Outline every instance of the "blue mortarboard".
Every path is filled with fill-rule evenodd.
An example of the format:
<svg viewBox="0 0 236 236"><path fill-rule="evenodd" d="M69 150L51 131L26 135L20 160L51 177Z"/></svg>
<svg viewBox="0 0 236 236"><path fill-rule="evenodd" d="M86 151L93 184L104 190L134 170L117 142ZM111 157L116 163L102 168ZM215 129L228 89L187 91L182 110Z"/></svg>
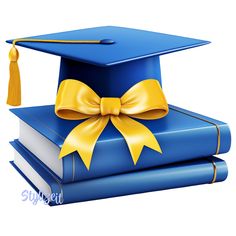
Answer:
<svg viewBox="0 0 236 236"><path fill-rule="evenodd" d="M183 37L166 34L128 28L110 26L106 26L51 34L6 41L8 42L32 49L56 55L61 57L59 83L65 79L77 79L85 83L89 86L101 97L119 97L132 86L138 82L149 78L156 79L161 83L161 76L159 56L165 54L186 49L203 45L210 42L197 39ZM10 59L13 64L18 60L18 52L13 46L14 50L10 54ZM15 83L19 87L20 81L12 84L10 78L9 89L9 94L13 89L13 98L16 93L14 90ZM8 104L13 105L20 105L20 100L11 102L8 98ZM18 67L13 69L13 73L19 74Z"/></svg>

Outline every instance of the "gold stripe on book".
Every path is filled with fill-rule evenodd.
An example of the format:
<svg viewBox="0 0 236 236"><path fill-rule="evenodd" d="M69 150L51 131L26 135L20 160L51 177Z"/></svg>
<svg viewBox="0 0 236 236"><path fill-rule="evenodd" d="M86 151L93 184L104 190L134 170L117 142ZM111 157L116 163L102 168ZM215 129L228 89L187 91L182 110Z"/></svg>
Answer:
<svg viewBox="0 0 236 236"><path fill-rule="evenodd" d="M170 107L168 108L170 109L178 112L189 116L200 120L206 122L215 126L216 127L217 135L217 145L215 155L218 155L219 154L221 141L220 134L220 129L218 125L218 124L215 123L204 118L199 117L195 115L193 115L183 111Z"/></svg>
<svg viewBox="0 0 236 236"><path fill-rule="evenodd" d="M211 162L213 166L213 177L211 183L212 184L216 182L217 174L217 168L215 163L212 159Z"/></svg>

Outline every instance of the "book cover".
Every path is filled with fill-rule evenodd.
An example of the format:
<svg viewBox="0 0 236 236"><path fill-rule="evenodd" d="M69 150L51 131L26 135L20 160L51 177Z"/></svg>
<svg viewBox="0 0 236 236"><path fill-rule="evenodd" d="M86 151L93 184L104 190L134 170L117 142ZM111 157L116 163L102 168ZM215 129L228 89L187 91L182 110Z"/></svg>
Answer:
<svg viewBox="0 0 236 236"><path fill-rule="evenodd" d="M157 139L162 148L162 154L145 147L144 148L137 164L134 165L127 146L124 139L118 131L109 123L98 140L95 147L90 169L89 172L76 152L67 156L60 160L58 158L59 152L65 138L72 129L82 121L62 120L55 115L53 105L44 106L12 109L11 110L28 128L32 127L35 132L31 134L20 132L19 141L30 151L46 164L64 183L84 180L144 169L176 162L210 156L215 154L224 153L229 150L231 141L230 132L228 125L222 122L170 105L170 110L168 115L161 119L149 121L138 120L143 124L150 129ZM35 140L33 135L40 136L41 144L35 144ZM46 148L55 150L49 156L45 151Z"/></svg>
<svg viewBox="0 0 236 236"><path fill-rule="evenodd" d="M28 182L36 191L39 191L47 197L50 205L66 204L69 203L86 201L132 194L182 187L217 182L225 180L228 174L226 163L222 160L213 156L205 158L174 164L166 165L161 167L149 168L144 170L127 173L73 183L62 184L56 175L52 172L48 171L33 158L32 157L29 152L20 147L16 142L11 142L16 152L15 155L15 160L11 162L15 168ZM60 199L50 198L52 196L60 196Z"/></svg>

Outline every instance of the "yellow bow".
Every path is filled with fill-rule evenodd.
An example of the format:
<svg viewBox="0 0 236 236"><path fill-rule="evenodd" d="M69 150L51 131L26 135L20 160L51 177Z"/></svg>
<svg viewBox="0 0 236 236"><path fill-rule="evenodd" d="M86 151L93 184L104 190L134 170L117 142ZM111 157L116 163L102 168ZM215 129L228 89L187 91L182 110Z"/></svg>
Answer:
<svg viewBox="0 0 236 236"><path fill-rule="evenodd" d="M112 123L124 137L126 141L132 157L134 164L136 164L144 146L154 149L158 152L162 153L161 149L155 137L149 129L142 124L129 117L148 120L161 118L168 114L168 105L158 81L153 79L144 80L136 84L127 91L121 98L107 97L100 98L92 89L85 84L77 80L67 79L61 82L58 92L56 101L55 110L56 115L63 119L72 120L79 120L89 118L81 123L72 130L66 138L62 146L59 159L75 151L78 152L87 169L89 169L95 145L100 135L110 120Z"/></svg>

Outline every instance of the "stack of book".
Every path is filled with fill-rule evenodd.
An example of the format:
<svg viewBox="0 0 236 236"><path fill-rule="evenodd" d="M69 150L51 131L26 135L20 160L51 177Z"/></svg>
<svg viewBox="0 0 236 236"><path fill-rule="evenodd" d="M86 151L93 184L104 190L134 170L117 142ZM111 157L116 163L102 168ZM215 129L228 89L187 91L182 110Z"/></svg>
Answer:
<svg viewBox="0 0 236 236"><path fill-rule="evenodd" d="M55 105L32 107L10 109L20 119L20 131L19 138L10 142L15 151L15 158L11 163L15 168L29 183L37 191L43 193L51 205L63 204L105 198L166 189L218 182L227 179L227 167L224 161L212 155L229 152L231 140L229 126L225 123L169 104L169 112L164 118L153 120L138 120L152 132L161 146L162 154L144 146L136 166L132 160L129 150L123 136L115 129L110 121L96 143L89 171L85 166L78 153L74 152L61 159L58 158L62 146L70 131L83 121L61 119L55 113ZM41 36L35 38L58 39L80 39L108 37L116 42L112 45L97 45L91 49L92 45L73 45L30 42L18 43L22 46L58 55L62 57L59 83L68 78L75 78L81 80L103 96L115 97L120 96L133 84L148 78L155 78L161 83L159 56L167 53L203 45L209 42L200 40L139 30L109 26ZM60 200L50 197L54 195L60 196ZM102 68L101 64L107 65ZM103 76L105 81L101 81Z"/></svg>

